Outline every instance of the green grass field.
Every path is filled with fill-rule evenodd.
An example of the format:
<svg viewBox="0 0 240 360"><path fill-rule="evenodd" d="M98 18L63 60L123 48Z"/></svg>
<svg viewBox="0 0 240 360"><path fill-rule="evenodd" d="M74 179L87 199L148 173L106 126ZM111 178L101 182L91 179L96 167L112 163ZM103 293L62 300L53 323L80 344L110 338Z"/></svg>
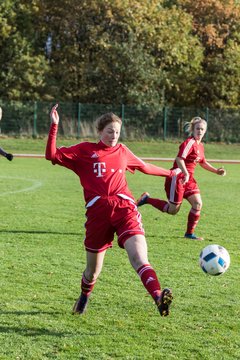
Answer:
<svg viewBox="0 0 240 360"><path fill-rule="evenodd" d="M163 214L149 206L142 207L141 211L149 249L149 260L156 270L163 287L172 287L174 295L174 300L169 318L161 318L157 310L128 261L126 253L115 244L106 256L103 271L96 285L86 314L80 317L71 315L71 309L78 294L81 275L85 265L85 251L83 246L85 213L82 190L75 174L66 169L52 165L44 159L15 158L11 164L0 156L0 189L1 211L0 242L1 298L0 317L0 360L37 360L54 359L67 360L90 359L174 359L225 360L240 359L240 324L239 249L239 165L226 165L227 177L220 177L198 168L195 174L201 189L204 206L196 234L206 237L203 243L183 239L189 206L185 201L180 213L174 217ZM204 246L215 243L223 245L230 252L231 262L229 270L219 278L205 275L198 265L199 252ZM129 186L136 198L145 190L157 197L165 197L163 189L164 179L138 173L128 175ZM136 154L146 156L174 157L178 144L154 143L129 143ZM14 153L29 152L44 153L45 140L1 139L1 146ZM208 158L239 159L239 146L212 144L206 150ZM171 163L157 163L169 169Z"/></svg>

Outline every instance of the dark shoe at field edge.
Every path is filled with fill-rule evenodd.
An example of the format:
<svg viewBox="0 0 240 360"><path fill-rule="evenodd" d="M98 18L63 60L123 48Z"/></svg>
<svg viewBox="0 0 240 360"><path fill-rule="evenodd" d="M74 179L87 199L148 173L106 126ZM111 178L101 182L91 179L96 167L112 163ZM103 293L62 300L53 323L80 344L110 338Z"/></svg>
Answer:
<svg viewBox="0 0 240 360"><path fill-rule="evenodd" d="M13 155L9 153L8 154L7 152L6 157L9 161L12 161L13 159Z"/></svg>

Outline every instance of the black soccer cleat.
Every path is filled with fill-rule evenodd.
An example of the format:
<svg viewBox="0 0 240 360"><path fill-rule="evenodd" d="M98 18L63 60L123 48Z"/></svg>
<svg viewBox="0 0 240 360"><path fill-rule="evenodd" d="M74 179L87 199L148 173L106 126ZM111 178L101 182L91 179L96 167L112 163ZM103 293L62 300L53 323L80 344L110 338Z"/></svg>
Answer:
<svg viewBox="0 0 240 360"><path fill-rule="evenodd" d="M90 297L83 293L81 293L80 297L77 299L74 305L72 310L72 314L83 314L86 310L89 298Z"/></svg>
<svg viewBox="0 0 240 360"><path fill-rule="evenodd" d="M148 199L150 196L148 192L144 192L136 202L137 206L138 207L142 206L146 204Z"/></svg>
<svg viewBox="0 0 240 360"><path fill-rule="evenodd" d="M205 239L202 237L200 237L194 234L195 233L189 234L191 233L185 233L184 237L191 240L196 240L201 241Z"/></svg>
<svg viewBox="0 0 240 360"><path fill-rule="evenodd" d="M165 316L164 317L169 315L169 308L172 302L173 298L172 290L168 288L165 288L161 293L161 294L156 300L156 304L161 315L161 316Z"/></svg>
<svg viewBox="0 0 240 360"><path fill-rule="evenodd" d="M9 153L8 154L7 152L6 157L9 161L12 161L13 159L13 155Z"/></svg>

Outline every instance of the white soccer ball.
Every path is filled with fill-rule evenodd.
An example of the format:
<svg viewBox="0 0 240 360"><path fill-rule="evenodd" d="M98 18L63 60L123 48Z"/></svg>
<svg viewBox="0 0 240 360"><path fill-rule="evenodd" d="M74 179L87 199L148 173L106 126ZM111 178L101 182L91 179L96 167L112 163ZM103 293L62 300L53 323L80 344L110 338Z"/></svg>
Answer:
<svg viewBox="0 0 240 360"><path fill-rule="evenodd" d="M209 245L204 248L201 252L200 254L199 261L200 266L204 272L210 275L214 275L215 276L223 274L229 267L230 265L230 256L227 250L222 246L214 244L215 245Z"/></svg>

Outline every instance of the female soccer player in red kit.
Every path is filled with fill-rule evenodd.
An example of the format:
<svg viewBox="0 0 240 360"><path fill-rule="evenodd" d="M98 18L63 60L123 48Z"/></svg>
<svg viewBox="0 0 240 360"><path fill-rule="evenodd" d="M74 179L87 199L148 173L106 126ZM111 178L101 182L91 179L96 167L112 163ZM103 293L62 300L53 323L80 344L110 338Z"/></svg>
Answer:
<svg viewBox="0 0 240 360"><path fill-rule="evenodd" d="M120 118L112 113L103 114L97 121L97 127L100 137L99 143L83 142L73 146L56 148L56 141L59 119L56 105L52 108L50 117L52 121L46 149L46 159L56 164L66 167L73 171L79 176L81 184L84 190L84 196L86 204L86 236L84 241L86 252L86 267L82 274L81 287L81 293L73 308L73 313L82 314L85 310L91 293L102 268L106 250L111 247L115 233L117 234L119 247L126 250L131 264L139 276L145 288L154 300L161 315L166 317L169 313L169 307L172 301L172 290L165 287L162 291L156 273L148 261L147 245L141 220L141 216L138 210L133 197L128 187L125 174L127 170L131 172L138 170L144 173L159 176L171 176L176 175L174 171L161 168L151 164L147 164L137 157L123 144L118 144L122 123Z"/></svg>
<svg viewBox="0 0 240 360"><path fill-rule="evenodd" d="M145 204L149 204L161 211L173 215L177 214L180 209L183 199L184 198L190 203L191 207L188 217L186 233L183 237L194 240L204 240L193 233L200 217L200 213L202 206L202 201L199 188L194 176L194 171L197 164L199 163L202 168L209 171L222 176L226 175L226 171L222 168L215 168L205 160L204 147L201 141L207 129L207 122L203 119L199 117L195 117L188 123L186 123L186 131L191 134L179 147L179 151L172 168L177 172L176 176L166 178L165 183L165 190L167 195L168 201L151 198L148 192L143 193L137 202L137 206L141 206Z"/></svg>

